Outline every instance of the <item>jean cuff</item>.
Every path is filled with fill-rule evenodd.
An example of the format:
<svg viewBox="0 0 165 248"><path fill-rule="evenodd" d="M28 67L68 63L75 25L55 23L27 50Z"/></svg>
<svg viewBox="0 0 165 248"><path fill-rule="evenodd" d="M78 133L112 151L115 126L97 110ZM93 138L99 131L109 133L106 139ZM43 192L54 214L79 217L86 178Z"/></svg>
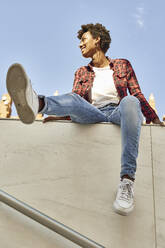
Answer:
<svg viewBox="0 0 165 248"><path fill-rule="evenodd" d="M125 175L127 175L131 178L135 180L135 174L134 173L126 172L124 173L120 173L120 178L121 178Z"/></svg>

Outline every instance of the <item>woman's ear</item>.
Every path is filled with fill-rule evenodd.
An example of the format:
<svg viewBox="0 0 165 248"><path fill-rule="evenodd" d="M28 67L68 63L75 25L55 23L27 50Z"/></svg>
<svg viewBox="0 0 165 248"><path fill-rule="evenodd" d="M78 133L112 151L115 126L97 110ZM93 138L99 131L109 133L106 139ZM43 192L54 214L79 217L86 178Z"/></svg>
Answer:
<svg viewBox="0 0 165 248"><path fill-rule="evenodd" d="M98 46L99 46L101 38L99 37L101 36L99 36L95 38L95 45Z"/></svg>

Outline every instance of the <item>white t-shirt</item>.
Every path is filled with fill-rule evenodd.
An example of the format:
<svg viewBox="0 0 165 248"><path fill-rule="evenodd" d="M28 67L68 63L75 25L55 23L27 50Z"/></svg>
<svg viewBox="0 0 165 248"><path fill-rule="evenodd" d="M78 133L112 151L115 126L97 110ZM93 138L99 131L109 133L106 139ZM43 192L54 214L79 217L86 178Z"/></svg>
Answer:
<svg viewBox="0 0 165 248"><path fill-rule="evenodd" d="M113 76L113 70L111 70L109 66L103 68L93 67L94 73L95 71L95 76L92 89L92 104L97 107L97 108L102 107L110 103L114 103L117 104L119 103L119 99L117 91L114 83Z"/></svg>

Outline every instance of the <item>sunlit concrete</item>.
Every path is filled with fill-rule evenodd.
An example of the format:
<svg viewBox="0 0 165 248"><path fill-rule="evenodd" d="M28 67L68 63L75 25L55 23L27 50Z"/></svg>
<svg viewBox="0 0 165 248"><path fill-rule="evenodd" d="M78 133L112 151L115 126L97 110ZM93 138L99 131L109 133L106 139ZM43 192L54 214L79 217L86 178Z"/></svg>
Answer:
<svg viewBox="0 0 165 248"><path fill-rule="evenodd" d="M118 215L113 212L112 206L119 181L121 144L120 132L120 128L115 125L102 123L91 125L82 125L69 122L56 121L44 124L38 120L32 125L24 125L18 120L0 120L0 128L1 132L0 141L0 149L1 153L0 160L0 188L5 191L24 202L39 210L108 248L163 248L165 237L165 190L163 186L165 179L164 159L165 135L165 127L144 125L142 128L139 151L138 166L135 187L135 196L136 206L134 212L129 216L125 217ZM78 246L43 227L0 202L0 236L1 242L5 248L12 247L22 248L29 247L54 248L73 247L77 248Z"/></svg>

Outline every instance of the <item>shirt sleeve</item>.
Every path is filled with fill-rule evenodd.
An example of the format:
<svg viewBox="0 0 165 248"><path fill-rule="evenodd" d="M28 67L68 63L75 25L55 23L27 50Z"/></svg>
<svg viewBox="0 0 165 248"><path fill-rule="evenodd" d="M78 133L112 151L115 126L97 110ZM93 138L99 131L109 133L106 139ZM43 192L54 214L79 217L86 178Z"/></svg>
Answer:
<svg viewBox="0 0 165 248"><path fill-rule="evenodd" d="M142 112L146 119L146 123L149 124L153 120L158 117L156 113L152 107L150 105L142 93L137 79L134 71L129 61L127 61L127 75L128 89L131 95L132 95L138 98L140 102L141 106L141 108Z"/></svg>
<svg viewBox="0 0 165 248"><path fill-rule="evenodd" d="M74 93L81 95L82 87L81 71L81 68L79 68L75 73L74 81L72 91Z"/></svg>

